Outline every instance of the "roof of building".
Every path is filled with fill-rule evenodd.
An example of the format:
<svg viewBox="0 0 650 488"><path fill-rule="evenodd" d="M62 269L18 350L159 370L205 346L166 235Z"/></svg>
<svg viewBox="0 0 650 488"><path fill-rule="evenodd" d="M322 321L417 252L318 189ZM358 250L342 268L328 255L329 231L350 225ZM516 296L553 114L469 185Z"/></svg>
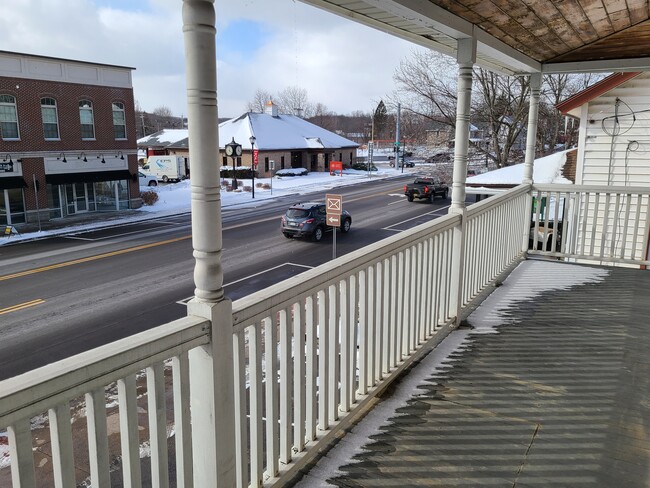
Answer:
<svg viewBox="0 0 650 488"><path fill-rule="evenodd" d="M127 66L110 64L103 63L92 61L87 61L56 57L28 53L0 50L0 55L4 54L14 56L18 55L28 57L61 61L76 63L99 66L102 66L125 69L134 70L137 68Z"/></svg>
<svg viewBox="0 0 650 488"><path fill-rule="evenodd" d="M284 114L275 116L265 113L248 112L234 119L228 120L219 124L219 142L221 149L233 139L247 149L250 145L249 138L255 136L255 148L262 151L353 148L357 148L359 144L307 121L297 116ZM188 131L179 129L166 129L137 140L138 146L179 149L188 147Z"/></svg>
<svg viewBox="0 0 650 488"><path fill-rule="evenodd" d="M502 189L513 187L522 183L524 174L524 163L520 163L484 173L479 175L468 177L466 181L466 186L475 189L479 188ZM533 168L533 182L539 184L572 184L572 182L564 176L564 167L568 159L566 155L576 149L570 149L570 150L558 152L535 160Z"/></svg>
<svg viewBox="0 0 650 488"><path fill-rule="evenodd" d="M605 78L568 98L555 106L564 115L578 116L578 114L571 112L577 108L591 101L613 89L625 82L639 75L641 72L626 72L622 73L618 72L611 75Z"/></svg>
<svg viewBox="0 0 650 488"><path fill-rule="evenodd" d="M141 147L164 148L188 138L188 129L164 129L137 140L137 145Z"/></svg>

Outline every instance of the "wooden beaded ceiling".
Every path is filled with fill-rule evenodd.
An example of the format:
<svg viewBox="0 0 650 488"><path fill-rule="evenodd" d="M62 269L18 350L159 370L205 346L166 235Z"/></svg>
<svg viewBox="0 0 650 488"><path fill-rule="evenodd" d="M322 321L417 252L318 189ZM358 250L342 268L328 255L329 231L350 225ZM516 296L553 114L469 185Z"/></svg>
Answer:
<svg viewBox="0 0 650 488"><path fill-rule="evenodd" d="M512 74L539 71L554 72L650 70L650 17L648 0L300 0L306 3L451 55L455 54L458 39L473 38L477 40L477 62L485 67Z"/></svg>

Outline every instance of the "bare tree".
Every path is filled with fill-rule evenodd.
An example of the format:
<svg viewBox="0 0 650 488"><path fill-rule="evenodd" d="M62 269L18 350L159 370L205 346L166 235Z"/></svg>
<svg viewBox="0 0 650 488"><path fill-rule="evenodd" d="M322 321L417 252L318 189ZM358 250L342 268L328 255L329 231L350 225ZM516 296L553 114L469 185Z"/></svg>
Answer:
<svg viewBox="0 0 650 488"><path fill-rule="evenodd" d="M456 78L457 68L453 60L446 56L442 56L432 51L413 51L408 59L402 60L394 75L394 80L398 86L396 94L393 100L393 104L400 102L403 109L431 120L451 127L455 127L457 93L456 92Z"/></svg>
<svg viewBox="0 0 650 488"><path fill-rule="evenodd" d="M170 117L170 118L174 116L172 110L168 107L163 105L158 107L154 109L152 113L157 116L162 117Z"/></svg>
<svg viewBox="0 0 650 488"><path fill-rule="evenodd" d="M266 103L273 99L270 92L260 89L255 92L253 100L248 103L247 107L247 111L252 112L263 113L265 109Z"/></svg>
<svg viewBox="0 0 650 488"><path fill-rule="evenodd" d="M516 143L524 145L521 138L525 135L524 130L527 124L529 92L530 87L529 78L521 76L513 77L502 76L484 69L477 68L473 71L478 89L478 96L473 102L476 121L483 121L487 130L487 137L490 143L488 156L494 161L495 165L499 168L519 162L517 158L511 158L511 152Z"/></svg>
<svg viewBox="0 0 650 488"><path fill-rule="evenodd" d="M314 109L308 99L307 89L294 86L289 86L280 91L274 101L282 113L295 115L301 117L308 118L312 116L314 112Z"/></svg>

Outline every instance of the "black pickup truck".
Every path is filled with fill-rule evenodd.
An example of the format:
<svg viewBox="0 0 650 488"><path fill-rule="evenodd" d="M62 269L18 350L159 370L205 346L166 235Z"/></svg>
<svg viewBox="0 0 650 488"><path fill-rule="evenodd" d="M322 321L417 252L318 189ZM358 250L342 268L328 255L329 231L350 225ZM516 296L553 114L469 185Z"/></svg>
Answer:
<svg viewBox="0 0 650 488"><path fill-rule="evenodd" d="M411 202L415 199L426 199L431 203L436 196L440 196L445 199L448 197L449 189L447 185L435 178L428 178L423 177L419 178L416 178L413 183L405 185L404 192L409 202Z"/></svg>

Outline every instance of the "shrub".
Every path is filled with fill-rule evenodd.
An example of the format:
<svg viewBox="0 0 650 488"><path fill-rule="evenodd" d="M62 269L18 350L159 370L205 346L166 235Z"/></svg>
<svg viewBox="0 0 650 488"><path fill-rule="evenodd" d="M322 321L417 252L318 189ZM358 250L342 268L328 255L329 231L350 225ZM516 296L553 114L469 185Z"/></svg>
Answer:
<svg viewBox="0 0 650 488"><path fill-rule="evenodd" d="M155 204L158 200L158 194L154 191L149 190L144 192L143 193L142 191L140 195L143 201L144 205L146 205L150 206Z"/></svg>
<svg viewBox="0 0 650 488"><path fill-rule="evenodd" d="M252 187L250 186L243 186L242 190L246 192L250 192L252 191Z"/></svg>
<svg viewBox="0 0 650 488"><path fill-rule="evenodd" d="M364 171L368 171L368 164L365 162L356 162L352 165L352 169L357 170ZM377 167L373 163L370 169L370 171L378 171Z"/></svg>
<svg viewBox="0 0 650 488"><path fill-rule="evenodd" d="M275 176L282 177L304 176L308 174L308 170L305 168L286 168L277 171Z"/></svg>
<svg viewBox="0 0 650 488"><path fill-rule="evenodd" d="M238 167L234 169L231 167L222 167L220 170L220 177L223 178L252 179L252 170L248 167Z"/></svg>
<svg viewBox="0 0 650 488"><path fill-rule="evenodd" d="M262 188L264 184L260 182L259 182L255 184L256 188Z"/></svg>
<svg viewBox="0 0 650 488"><path fill-rule="evenodd" d="M271 185L267 183L263 183L265 184L262 184L261 188L267 190L269 190L271 187Z"/></svg>

